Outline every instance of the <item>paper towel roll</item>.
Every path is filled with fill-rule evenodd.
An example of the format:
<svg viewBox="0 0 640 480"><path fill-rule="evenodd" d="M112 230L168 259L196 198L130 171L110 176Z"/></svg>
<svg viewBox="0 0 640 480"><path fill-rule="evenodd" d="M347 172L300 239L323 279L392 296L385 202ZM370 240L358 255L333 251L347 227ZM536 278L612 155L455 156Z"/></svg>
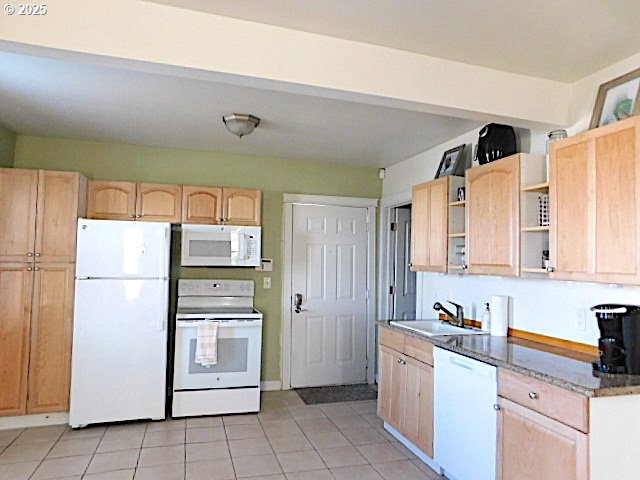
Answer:
<svg viewBox="0 0 640 480"><path fill-rule="evenodd" d="M490 334L493 336L507 336L509 323L509 296L495 295L491 297L490 307L491 311L491 329Z"/></svg>

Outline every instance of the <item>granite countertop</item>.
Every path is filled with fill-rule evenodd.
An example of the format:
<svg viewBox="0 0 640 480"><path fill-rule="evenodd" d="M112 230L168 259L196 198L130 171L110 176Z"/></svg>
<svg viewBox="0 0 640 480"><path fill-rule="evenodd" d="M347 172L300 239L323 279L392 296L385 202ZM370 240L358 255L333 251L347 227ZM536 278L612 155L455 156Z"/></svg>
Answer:
<svg viewBox="0 0 640 480"><path fill-rule="evenodd" d="M598 397L622 395L640 394L640 375L604 374L593 370L591 361L597 359L584 354L577 354L567 350L565 355L560 349L554 348L555 353L549 352L545 345L528 341L524 346L520 340L512 337L498 337L487 335L458 335L429 337L389 324L389 320L377 321L379 326L396 330L410 336L418 337L428 341L436 346L518 373L546 382L589 397Z"/></svg>

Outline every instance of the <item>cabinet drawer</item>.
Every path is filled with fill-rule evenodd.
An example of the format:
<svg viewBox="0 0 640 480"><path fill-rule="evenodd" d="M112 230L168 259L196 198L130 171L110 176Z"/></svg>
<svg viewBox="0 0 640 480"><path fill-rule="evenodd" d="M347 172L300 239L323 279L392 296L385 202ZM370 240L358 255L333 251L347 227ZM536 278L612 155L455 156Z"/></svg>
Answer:
<svg viewBox="0 0 640 480"><path fill-rule="evenodd" d="M399 332L386 328L382 327L380 330L380 344L384 345L399 352L403 352L405 343L405 335Z"/></svg>
<svg viewBox="0 0 640 480"><path fill-rule="evenodd" d="M532 378L501 369L498 371L498 392L500 396L586 433L588 432L588 402L587 398L559 387L542 382Z"/></svg>
<svg viewBox="0 0 640 480"><path fill-rule="evenodd" d="M433 358L433 344L427 341L414 337L406 335L404 341L404 352L406 355L433 366L434 363Z"/></svg>

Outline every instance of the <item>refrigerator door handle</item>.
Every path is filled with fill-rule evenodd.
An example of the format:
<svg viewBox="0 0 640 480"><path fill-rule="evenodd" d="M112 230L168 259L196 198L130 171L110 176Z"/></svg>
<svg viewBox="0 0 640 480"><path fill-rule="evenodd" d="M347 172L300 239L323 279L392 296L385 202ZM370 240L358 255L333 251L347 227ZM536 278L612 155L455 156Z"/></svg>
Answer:
<svg viewBox="0 0 640 480"><path fill-rule="evenodd" d="M167 329L168 311L168 287L169 281L166 279L160 279L161 284L163 289L162 298L163 302L161 318L160 325L160 331L164 331Z"/></svg>

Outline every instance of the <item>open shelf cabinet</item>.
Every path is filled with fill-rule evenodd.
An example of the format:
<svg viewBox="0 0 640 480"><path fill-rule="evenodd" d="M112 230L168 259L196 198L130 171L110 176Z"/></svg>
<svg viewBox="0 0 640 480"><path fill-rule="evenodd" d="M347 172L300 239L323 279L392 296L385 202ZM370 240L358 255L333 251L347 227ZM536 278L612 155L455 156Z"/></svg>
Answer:
<svg viewBox="0 0 640 480"><path fill-rule="evenodd" d="M547 275L547 271L543 268L542 251L549 251L549 224L541 225L539 214L539 196L549 194L549 184L547 178L546 163L544 157L530 156L526 164L522 166L521 175L521 197L520 201L521 207L521 274Z"/></svg>

